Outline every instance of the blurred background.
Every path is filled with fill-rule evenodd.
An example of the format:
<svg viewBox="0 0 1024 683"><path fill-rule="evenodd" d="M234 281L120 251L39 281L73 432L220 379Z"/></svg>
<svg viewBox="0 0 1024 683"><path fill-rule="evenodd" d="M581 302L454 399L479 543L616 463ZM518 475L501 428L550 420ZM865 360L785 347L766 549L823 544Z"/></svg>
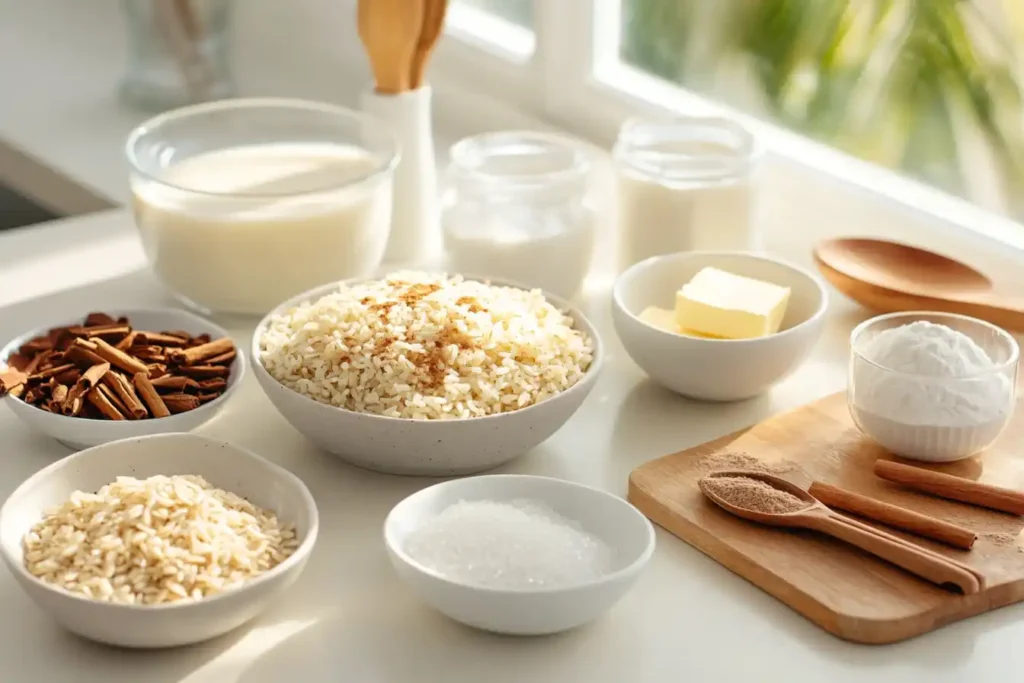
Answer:
<svg viewBox="0 0 1024 683"><path fill-rule="evenodd" d="M623 62L874 163L883 165L1020 220L1024 217L1024 0L622 0L619 46ZM458 0L527 27L532 23L530 0Z"/></svg>

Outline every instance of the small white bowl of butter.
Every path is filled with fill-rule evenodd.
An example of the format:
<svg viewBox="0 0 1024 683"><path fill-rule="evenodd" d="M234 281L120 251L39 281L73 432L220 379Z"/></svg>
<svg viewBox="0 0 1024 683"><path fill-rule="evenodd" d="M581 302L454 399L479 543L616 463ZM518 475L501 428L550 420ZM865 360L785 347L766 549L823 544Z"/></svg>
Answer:
<svg viewBox="0 0 1024 683"><path fill-rule="evenodd" d="M684 252L653 257L635 264L617 278L613 291L613 320L617 334L630 357L658 384L690 398L713 401L732 401L750 398L764 393L798 367L809 354L822 333L829 298L823 281L811 272L767 256L743 252Z"/></svg>

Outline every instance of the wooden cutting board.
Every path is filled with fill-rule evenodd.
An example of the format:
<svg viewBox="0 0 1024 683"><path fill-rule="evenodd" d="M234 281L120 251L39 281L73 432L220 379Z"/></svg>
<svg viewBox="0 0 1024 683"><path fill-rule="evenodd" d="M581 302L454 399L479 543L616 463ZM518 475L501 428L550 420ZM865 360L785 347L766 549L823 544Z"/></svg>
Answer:
<svg viewBox="0 0 1024 683"><path fill-rule="evenodd" d="M628 499L651 520L772 595L829 632L851 641L876 644L898 642L961 619L1024 600L1024 518L919 494L876 478L872 472L874 460L892 456L860 435L849 416L844 393L834 395L715 441L646 463L631 472ZM971 551L961 551L908 534L893 532L972 566L984 574L986 587L977 595L965 596L943 590L848 545L814 533L759 526L732 516L703 498L695 482L703 475L719 469L764 469L806 488L815 479L972 528L980 535ZM1024 417L1021 410L997 444L977 457L931 468L1011 488L1024 489Z"/></svg>

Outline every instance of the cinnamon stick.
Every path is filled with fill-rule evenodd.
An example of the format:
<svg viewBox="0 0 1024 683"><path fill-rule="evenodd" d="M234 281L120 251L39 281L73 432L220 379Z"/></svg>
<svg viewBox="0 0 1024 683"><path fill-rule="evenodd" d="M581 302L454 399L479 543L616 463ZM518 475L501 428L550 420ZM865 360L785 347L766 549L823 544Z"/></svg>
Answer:
<svg viewBox="0 0 1024 683"><path fill-rule="evenodd" d="M169 350L167 355L172 362L185 365L195 365L204 360L227 353L235 349L231 338L224 337L219 339L188 348Z"/></svg>
<svg viewBox="0 0 1024 683"><path fill-rule="evenodd" d="M223 378L215 378L198 382L197 387L200 392L219 392L221 393L227 389L227 380Z"/></svg>
<svg viewBox="0 0 1024 683"><path fill-rule="evenodd" d="M10 393L17 387L23 387L27 382L29 375L22 371L13 368L10 368L0 373L0 396Z"/></svg>
<svg viewBox="0 0 1024 683"><path fill-rule="evenodd" d="M62 411L66 414L73 414L76 409L80 409L80 399L93 389L110 370L110 363L106 362L95 365L86 370L70 390L63 404Z"/></svg>
<svg viewBox="0 0 1024 683"><path fill-rule="evenodd" d="M182 375L198 379L202 379L218 377L227 377L230 371L228 367L222 366L216 366L182 365L175 370Z"/></svg>
<svg viewBox="0 0 1024 683"><path fill-rule="evenodd" d="M94 387L87 392L86 399L106 418L112 420L125 420L124 416L117 408L99 389Z"/></svg>
<svg viewBox="0 0 1024 683"><path fill-rule="evenodd" d="M76 368L73 364L68 363L68 364L54 366L31 375L27 378L29 383L34 383L43 381L67 371Z"/></svg>
<svg viewBox="0 0 1024 683"><path fill-rule="evenodd" d="M54 346L54 341L47 337L38 337L27 342L19 348L19 353L25 355L29 355L52 349Z"/></svg>
<svg viewBox="0 0 1024 683"><path fill-rule="evenodd" d="M122 351L128 351L135 342L139 333L133 330L116 344L114 347Z"/></svg>
<svg viewBox="0 0 1024 683"><path fill-rule="evenodd" d="M138 397L131 383L122 375L116 372L109 372L103 378L103 382L105 386L110 388L117 396L124 407L122 411L126 416L132 419L141 419L149 415L146 407Z"/></svg>
<svg viewBox="0 0 1024 683"><path fill-rule="evenodd" d="M67 329L68 333L75 337L96 338L102 338L109 341L120 341L131 333L131 326L114 323L114 324L95 326L73 326Z"/></svg>
<svg viewBox="0 0 1024 683"><path fill-rule="evenodd" d="M105 325L113 325L117 324L117 320L105 313L101 312L92 312L86 315L84 322L84 326L91 327Z"/></svg>
<svg viewBox="0 0 1024 683"><path fill-rule="evenodd" d="M178 393L199 392L200 384L194 379L182 376L165 376L151 380L152 385L159 391L167 393Z"/></svg>
<svg viewBox="0 0 1024 683"><path fill-rule="evenodd" d="M107 400L117 408L118 412L128 419L133 419L129 414L129 410L108 385L104 384L98 384L95 388L100 391Z"/></svg>
<svg viewBox="0 0 1024 683"><path fill-rule="evenodd" d="M887 460L878 460L875 464L874 473L880 478L940 497L1018 515L1024 515L1024 493L1014 490L981 483L968 479Z"/></svg>
<svg viewBox="0 0 1024 683"><path fill-rule="evenodd" d="M51 381L58 384L70 386L74 385L81 378L82 372L77 368L73 368L54 376Z"/></svg>
<svg viewBox="0 0 1024 683"><path fill-rule="evenodd" d="M162 363L154 363L147 366L150 379L155 379L166 376L170 373L166 365Z"/></svg>
<svg viewBox="0 0 1024 683"><path fill-rule="evenodd" d="M105 360L96 353L96 345L83 339L76 339L74 343L64 352L64 359L72 362L81 367L89 367Z"/></svg>
<svg viewBox="0 0 1024 683"><path fill-rule="evenodd" d="M170 334L164 333L145 331L138 331L134 344L139 345L182 347L188 340L188 335L184 338Z"/></svg>
<svg viewBox="0 0 1024 683"><path fill-rule="evenodd" d="M53 387L49 405L51 412L59 412L62 405L65 400L69 390L68 386L62 385L57 385Z"/></svg>
<svg viewBox="0 0 1024 683"><path fill-rule="evenodd" d="M200 404L200 400L197 395L183 394L170 394L162 396L162 398L169 411L173 414L185 412L198 408Z"/></svg>
<svg viewBox="0 0 1024 683"><path fill-rule="evenodd" d="M101 338L98 337L92 340L97 346L96 353L101 357L112 365L121 369L131 374L142 373L148 373L148 366L143 362L116 348Z"/></svg>
<svg viewBox="0 0 1024 683"><path fill-rule="evenodd" d="M148 408L153 417L159 418L168 416L171 414L167 406L152 384L149 377L146 372L140 372L133 375L133 383L139 394L142 400Z"/></svg>
<svg viewBox="0 0 1024 683"><path fill-rule="evenodd" d="M223 394L211 393L201 393L196 396L201 404L203 404L216 399L220 397Z"/></svg>
<svg viewBox="0 0 1024 683"><path fill-rule="evenodd" d="M227 365L231 363L237 355L235 349L230 350L231 351L205 360L206 365Z"/></svg>
<svg viewBox="0 0 1024 683"><path fill-rule="evenodd" d="M977 538L977 533L972 530L898 506L820 482L812 482L808 492L827 506L855 514L868 519L927 538L969 551Z"/></svg>

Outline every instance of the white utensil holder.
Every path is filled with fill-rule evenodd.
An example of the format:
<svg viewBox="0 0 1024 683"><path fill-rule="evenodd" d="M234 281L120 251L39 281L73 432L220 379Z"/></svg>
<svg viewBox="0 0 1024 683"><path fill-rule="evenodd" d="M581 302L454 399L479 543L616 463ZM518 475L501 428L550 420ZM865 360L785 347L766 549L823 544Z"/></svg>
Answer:
<svg viewBox="0 0 1024 683"><path fill-rule="evenodd" d="M391 229L384 259L386 265L416 266L434 262L440 250L439 199L436 161L434 151L431 109L431 90L428 85L418 89L396 94L382 94L371 91L363 94L363 111L375 116L391 127L400 144L400 158L394 177L393 213Z"/></svg>

